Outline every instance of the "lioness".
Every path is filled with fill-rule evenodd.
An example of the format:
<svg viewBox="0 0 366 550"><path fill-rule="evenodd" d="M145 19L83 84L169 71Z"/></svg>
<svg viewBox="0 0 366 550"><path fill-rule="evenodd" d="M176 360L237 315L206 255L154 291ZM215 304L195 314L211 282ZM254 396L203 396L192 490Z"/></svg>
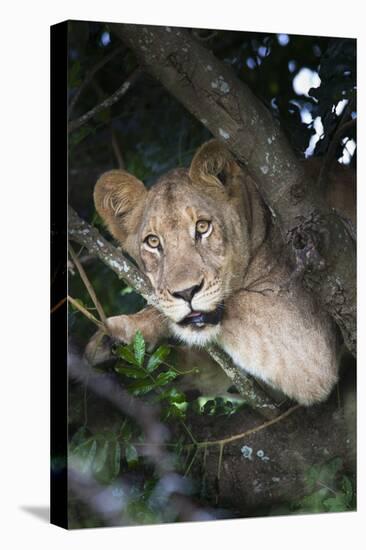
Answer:
<svg viewBox="0 0 366 550"><path fill-rule="evenodd" d="M202 146L195 155L189 169L175 169L166 174L149 190L134 176L122 170L113 170L102 175L95 186L94 197L96 209L112 234L148 277L155 292L156 304L134 315L124 315L108 318L108 325L111 335L124 342L129 342L138 328L150 344L155 345L161 338L173 335L190 346L201 346L214 341L229 354L236 365L306 406L326 399L337 380L338 363L335 328L329 317L318 308L314 299L295 281L287 291L281 288L291 273L277 230L250 177L236 162L220 142L212 140Z"/></svg>

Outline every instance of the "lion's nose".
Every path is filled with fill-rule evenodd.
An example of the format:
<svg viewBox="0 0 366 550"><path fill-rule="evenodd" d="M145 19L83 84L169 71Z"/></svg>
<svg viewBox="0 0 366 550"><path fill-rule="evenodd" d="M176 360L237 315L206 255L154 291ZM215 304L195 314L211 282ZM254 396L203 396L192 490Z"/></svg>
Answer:
<svg viewBox="0 0 366 550"><path fill-rule="evenodd" d="M186 301L190 303L193 298L193 297L196 293L200 291L203 285L203 281L201 281L201 283L185 289L179 291L171 292L172 295L177 298L181 298Z"/></svg>

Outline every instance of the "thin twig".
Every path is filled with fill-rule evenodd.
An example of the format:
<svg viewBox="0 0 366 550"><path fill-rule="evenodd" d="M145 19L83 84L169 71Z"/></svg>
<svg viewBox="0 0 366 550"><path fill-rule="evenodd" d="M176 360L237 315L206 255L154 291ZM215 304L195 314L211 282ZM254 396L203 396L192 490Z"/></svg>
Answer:
<svg viewBox="0 0 366 550"><path fill-rule="evenodd" d="M217 477L218 481L220 479L222 462L223 456L224 445L225 444L221 443L219 445L219 455L218 466ZM205 447L206 449L206 446Z"/></svg>
<svg viewBox="0 0 366 550"><path fill-rule="evenodd" d="M184 474L184 477L187 477L197 457L199 451L199 447L196 447L195 451L194 452L191 460Z"/></svg>
<svg viewBox="0 0 366 550"><path fill-rule="evenodd" d="M118 168L120 169L124 169L125 165L123 157L119 146L117 137L115 129L112 126L111 131L111 138L112 148L116 158L118 164Z"/></svg>
<svg viewBox="0 0 366 550"><path fill-rule="evenodd" d="M300 408L301 408L301 405L295 405L280 415L275 418L268 421L264 423L259 426L252 428L244 432L222 439L213 441L209 441L197 442L196 445L200 447L208 446L221 445L228 444L258 432L272 425L273 425L287 417ZM190 445L193 446L193 444Z"/></svg>
<svg viewBox="0 0 366 550"><path fill-rule="evenodd" d="M97 114L107 108L111 106L121 99L136 81L142 72L138 67L130 76L112 95L78 118L69 122L68 127L68 131L69 133L77 129L83 125L89 120Z"/></svg>
<svg viewBox="0 0 366 550"><path fill-rule="evenodd" d="M118 54L124 49L122 45L120 45L94 65L90 71L86 74L85 78L80 86L76 92L70 103L68 111L69 117L82 93L88 85L92 80L95 74Z"/></svg>
<svg viewBox="0 0 366 550"><path fill-rule="evenodd" d="M104 326L108 326L106 324L107 318L104 312L103 308L98 299L95 292L93 287L88 278L85 271L73 249L69 243L69 252L73 261L74 265L75 265L84 284L98 312L100 318Z"/></svg>
<svg viewBox="0 0 366 550"><path fill-rule="evenodd" d="M299 404L290 408L279 416L251 429L247 430L246 431L229 437L217 440L212 440L198 441L184 445L183 448L188 450L194 448L203 448L207 449L208 446L223 446L263 430L283 420L289 416L302 407L303 406ZM151 444L141 443L143 442L133 442L133 446L139 446L143 447ZM164 445L173 447L177 445L177 443L167 443Z"/></svg>
<svg viewBox="0 0 366 550"><path fill-rule="evenodd" d="M68 297L65 297L59 301L56 305L51 308L51 314L53 313L66 302L67 298Z"/></svg>
<svg viewBox="0 0 366 550"><path fill-rule="evenodd" d="M181 421L181 424L184 428L188 434L190 438L193 443L193 444L197 444L197 442L191 431L188 427L184 421Z"/></svg>
<svg viewBox="0 0 366 550"><path fill-rule="evenodd" d="M68 296L67 299L70 303L99 328L104 330L104 325L93 315L76 300L70 296Z"/></svg>

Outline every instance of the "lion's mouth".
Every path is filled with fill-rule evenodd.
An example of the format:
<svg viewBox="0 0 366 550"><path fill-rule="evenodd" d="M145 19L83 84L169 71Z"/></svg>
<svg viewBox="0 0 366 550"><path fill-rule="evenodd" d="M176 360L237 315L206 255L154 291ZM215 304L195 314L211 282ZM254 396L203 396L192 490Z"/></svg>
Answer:
<svg viewBox="0 0 366 550"><path fill-rule="evenodd" d="M179 322L178 325L183 326L192 326L192 328L203 328L207 325L217 325L221 321L223 314L224 308L223 304L219 304L219 305L215 310L208 312L195 311L191 311L188 315Z"/></svg>

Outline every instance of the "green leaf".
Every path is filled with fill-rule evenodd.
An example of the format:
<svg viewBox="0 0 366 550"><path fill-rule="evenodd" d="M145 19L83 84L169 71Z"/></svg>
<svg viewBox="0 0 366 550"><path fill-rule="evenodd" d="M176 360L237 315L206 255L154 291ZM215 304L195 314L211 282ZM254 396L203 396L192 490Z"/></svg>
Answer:
<svg viewBox="0 0 366 550"><path fill-rule="evenodd" d="M138 454L136 449L132 444L128 443L127 444L125 448L125 456L127 463L129 467L136 465L138 462Z"/></svg>
<svg viewBox="0 0 366 550"><path fill-rule="evenodd" d="M129 385L128 389L132 394L137 396L139 395L143 395L149 392L155 388L155 383L147 379L144 379Z"/></svg>
<svg viewBox="0 0 366 550"><path fill-rule="evenodd" d="M158 397L158 401L164 400L164 399L168 400L171 404L178 404L185 403L186 401L186 397L184 393L180 391L173 387L162 392Z"/></svg>
<svg viewBox="0 0 366 550"><path fill-rule="evenodd" d="M135 335L133 343L134 353L136 361L139 366L142 366L144 360L145 352L145 342L142 333L138 330Z"/></svg>
<svg viewBox="0 0 366 550"><path fill-rule="evenodd" d="M301 512L309 512L320 513L325 511L324 507L323 502L328 493L328 489L323 488L315 492L310 495L304 497L300 502L300 508L296 511Z"/></svg>
<svg viewBox="0 0 366 550"><path fill-rule="evenodd" d="M170 370L166 372L160 373L156 379L156 385L159 386L163 386L175 379L178 376L176 372Z"/></svg>
<svg viewBox="0 0 366 550"><path fill-rule="evenodd" d="M320 472L320 467L316 466L311 466L307 472L306 475L305 483L306 489L310 491L313 490L317 482Z"/></svg>
<svg viewBox="0 0 366 550"><path fill-rule="evenodd" d="M93 469L94 473L98 473L101 472L105 465L108 458L108 454L110 442L106 440L104 444L97 454L95 460L94 459Z"/></svg>
<svg viewBox="0 0 366 550"><path fill-rule="evenodd" d="M337 457L324 464L313 466L308 471L305 482L307 490L313 490L320 484L328 486L332 486L335 480L337 474L342 467L343 463L341 458Z"/></svg>
<svg viewBox="0 0 366 550"><path fill-rule="evenodd" d="M339 493L333 498L329 498L325 500L324 501L324 506L327 511L334 512L346 511L347 509L348 502L347 500L347 496L343 493Z"/></svg>
<svg viewBox="0 0 366 550"><path fill-rule="evenodd" d="M78 303L78 304L86 309L87 309L87 307L80 298L77 298L73 300ZM79 309L71 302L69 302L70 307L71 305L72 310L79 312Z"/></svg>
<svg viewBox="0 0 366 550"><path fill-rule="evenodd" d="M75 432L71 439L70 444L70 449L71 451L75 450L75 448L84 442L87 438L89 434L88 429L84 426L82 426Z"/></svg>
<svg viewBox="0 0 366 550"><path fill-rule="evenodd" d="M97 444L96 440L93 440L87 454L83 464L82 471L85 473L91 470L96 454L97 448Z"/></svg>
<svg viewBox="0 0 366 550"><path fill-rule="evenodd" d="M81 81L80 76L80 71L81 67L80 60L79 62L78 60L74 62L69 70L68 74L69 88L73 88L80 85Z"/></svg>
<svg viewBox="0 0 366 550"><path fill-rule="evenodd" d="M134 353L129 346L125 346L121 347L121 346L117 348L116 353L118 357L135 366L140 366L135 357Z"/></svg>
<svg viewBox="0 0 366 550"><path fill-rule="evenodd" d="M153 372L167 357L170 353L171 349L169 347L165 346L159 346L151 356L147 364L146 368L149 372Z"/></svg>
<svg viewBox="0 0 366 550"><path fill-rule="evenodd" d="M114 477L117 477L120 471L121 453L121 447L118 441L115 444L115 448L113 460L113 473Z"/></svg>
<svg viewBox="0 0 366 550"><path fill-rule="evenodd" d="M137 367L130 367L122 365L116 365L115 367L115 371L122 375L135 379L143 379L147 377L146 372L145 372L141 369Z"/></svg>
<svg viewBox="0 0 366 550"><path fill-rule="evenodd" d="M135 291L134 290L133 287L128 286L124 288L120 291L120 294L123 296L130 294Z"/></svg>
<svg viewBox="0 0 366 550"><path fill-rule="evenodd" d="M322 471L322 480L324 483L331 482L333 481L336 475L341 469L343 466L343 462L341 458L340 457L336 457L328 462L323 468Z"/></svg>
<svg viewBox="0 0 366 550"><path fill-rule="evenodd" d="M214 413L216 405L214 400L210 399L203 405L202 409L202 413L206 415L206 414L210 415Z"/></svg>
<svg viewBox="0 0 366 550"><path fill-rule="evenodd" d="M91 127L86 125L74 131L70 137L69 138L69 145L70 147L74 147L89 135L95 133L95 129Z"/></svg>
<svg viewBox="0 0 366 550"><path fill-rule="evenodd" d="M177 418L184 419L185 417L185 411L174 404L171 404L166 410L164 417L165 419L172 418Z"/></svg>
<svg viewBox="0 0 366 550"><path fill-rule="evenodd" d="M125 442L129 440L132 436L132 426L126 421L124 421L119 431L119 433L123 438L123 439Z"/></svg>
<svg viewBox="0 0 366 550"><path fill-rule="evenodd" d="M350 504L354 495L354 491L353 486L351 481L347 476L343 476L342 479L342 485L341 483L342 490L344 494L348 505Z"/></svg>

